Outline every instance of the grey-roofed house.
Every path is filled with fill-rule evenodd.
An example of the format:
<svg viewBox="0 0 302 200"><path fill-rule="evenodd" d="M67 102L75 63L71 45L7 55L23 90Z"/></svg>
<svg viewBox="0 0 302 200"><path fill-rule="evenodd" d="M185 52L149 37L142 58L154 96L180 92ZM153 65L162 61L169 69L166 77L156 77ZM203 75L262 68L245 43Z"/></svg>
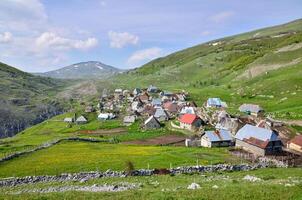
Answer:
<svg viewBox="0 0 302 200"><path fill-rule="evenodd" d="M158 88L156 86L150 85L147 90L149 93L157 93L158 92Z"/></svg>
<svg viewBox="0 0 302 200"><path fill-rule="evenodd" d="M136 117L133 115L129 116L125 116L123 120L123 124L126 126L129 126L135 122Z"/></svg>
<svg viewBox="0 0 302 200"><path fill-rule="evenodd" d="M161 122L162 121L164 121L169 120L169 116L166 111L162 108L157 108L155 112L154 116L157 120Z"/></svg>
<svg viewBox="0 0 302 200"><path fill-rule="evenodd" d="M152 99L151 104L153 106L161 106L162 102L161 99L157 98L153 98L155 99Z"/></svg>
<svg viewBox="0 0 302 200"><path fill-rule="evenodd" d="M87 123L87 119L83 116L81 116L77 118L76 121L77 124L83 124Z"/></svg>
<svg viewBox="0 0 302 200"><path fill-rule="evenodd" d="M138 95L142 93L141 89L139 88L135 88L133 91L133 95L137 96Z"/></svg>
<svg viewBox="0 0 302 200"><path fill-rule="evenodd" d="M222 102L220 98L209 98L207 101L207 107L213 107L217 108L218 107L222 107Z"/></svg>
<svg viewBox="0 0 302 200"><path fill-rule="evenodd" d="M274 131L246 124L245 126L240 129L237 133L235 137L236 141L236 147L240 147L257 155L263 156L266 155L270 155L280 153L282 150L282 143L276 132Z"/></svg>
<svg viewBox="0 0 302 200"><path fill-rule="evenodd" d="M205 131L201 138L201 146L206 147L225 147L232 146L233 144L233 139L231 135L230 131L221 129L222 130L209 131Z"/></svg>
<svg viewBox="0 0 302 200"><path fill-rule="evenodd" d="M160 123L154 116L150 116L144 123L144 127L147 129L156 129L161 127Z"/></svg>
<svg viewBox="0 0 302 200"><path fill-rule="evenodd" d="M264 111L259 105L251 104L243 104L239 107L239 111L242 112L246 113L250 115L259 116L263 114L264 112Z"/></svg>

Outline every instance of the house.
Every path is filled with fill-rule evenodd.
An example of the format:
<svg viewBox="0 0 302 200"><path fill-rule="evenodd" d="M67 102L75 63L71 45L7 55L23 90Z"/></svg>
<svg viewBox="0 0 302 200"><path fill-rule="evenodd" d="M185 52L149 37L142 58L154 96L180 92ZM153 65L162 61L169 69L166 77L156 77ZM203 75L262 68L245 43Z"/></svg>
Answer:
<svg viewBox="0 0 302 200"><path fill-rule="evenodd" d="M178 111L178 107L177 103L169 101L163 104L163 108L168 112L172 114L176 114Z"/></svg>
<svg viewBox="0 0 302 200"><path fill-rule="evenodd" d="M141 89L137 88L135 88L132 93L133 93L134 96L136 96L142 93Z"/></svg>
<svg viewBox="0 0 302 200"><path fill-rule="evenodd" d="M131 107L132 110L134 111L138 111L143 109L143 103L139 100L137 101L132 102Z"/></svg>
<svg viewBox="0 0 302 200"><path fill-rule="evenodd" d="M206 147L225 147L232 146L233 144L233 139L231 135L230 131L221 129L219 131L218 129L214 131L205 131L205 132L201 137L201 146Z"/></svg>
<svg viewBox="0 0 302 200"><path fill-rule="evenodd" d="M125 116L123 120L123 124L126 126L129 126L135 122L136 117L133 115L129 116Z"/></svg>
<svg viewBox="0 0 302 200"><path fill-rule="evenodd" d="M285 124L281 121L275 120L269 117L266 118L266 123L271 127L281 127Z"/></svg>
<svg viewBox="0 0 302 200"><path fill-rule="evenodd" d="M100 113L98 116L98 120L110 120L115 118L116 116L112 113Z"/></svg>
<svg viewBox="0 0 302 200"><path fill-rule="evenodd" d="M161 122L161 121L165 121L169 120L169 116L166 111L162 108L160 107L161 108L157 108L155 112L154 116L157 120Z"/></svg>
<svg viewBox="0 0 302 200"><path fill-rule="evenodd" d="M179 120L180 124L180 126L182 129L186 129L192 131L196 130L200 128L202 126L203 122L197 115L193 114L185 114L181 116Z"/></svg>
<svg viewBox="0 0 302 200"><path fill-rule="evenodd" d="M302 153L302 135L298 135L296 136L287 143L287 148L298 152Z"/></svg>
<svg viewBox="0 0 302 200"><path fill-rule="evenodd" d="M174 94L172 92L168 91L163 91L160 93L160 96L162 96L170 97Z"/></svg>
<svg viewBox="0 0 302 200"><path fill-rule="evenodd" d="M149 95L146 93L139 95L138 98L141 102L146 103L150 102L149 101Z"/></svg>
<svg viewBox="0 0 302 200"><path fill-rule="evenodd" d="M72 118L66 118L65 117L64 122L69 123L71 123L75 120Z"/></svg>
<svg viewBox="0 0 302 200"><path fill-rule="evenodd" d="M251 104L243 104L239 107L239 111L242 112L246 113L250 115L256 116L257 117L263 114L264 112L264 111L259 105Z"/></svg>
<svg viewBox="0 0 302 200"><path fill-rule="evenodd" d="M158 88L152 85L150 85L147 90L147 92L152 93L157 93L158 92Z"/></svg>
<svg viewBox="0 0 302 200"><path fill-rule="evenodd" d="M160 123L154 116L150 116L144 123L144 127L147 129L156 129L161 127Z"/></svg>
<svg viewBox="0 0 302 200"><path fill-rule="evenodd" d="M143 110L142 113L148 116L151 116L155 114L156 110L156 108L154 108L154 107L150 105L146 105Z"/></svg>
<svg viewBox="0 0 302 200"><path fill-rule="evenodd" d="M83 116L81 116L77 118L76 121L77 124L83 124L87 123L87 119Z"/></svg>
<svg viewBox="0 0 302 200"><path fill-rule="evenodd" d="M153 98L155 99L152 99L151 104L152 106L156 107L161 106L162 102L161 99L157 98Z"/></svg>
<svg viewBox="0 0 302 200"><path fill-rule="evenodd" d="M123 90L119 88L120 89L115 89L114 93L117 94L122 94L123 92Z"/></svg>
<svg viewBox="0 0 302 200"><path fill-rule="evenodd" d="M223 110L224 111L220 111L217 116L217 124L215 126L216 129L222 129L230 131L232 135L235 135L240 127L239 120L236 118L231 117L227 112Z"/></svg>
<svg viewBox="0 0 302 200"><path fill-rule="evenodd" d="M91 106L86 106L85 111L86 113L90 113L95 112L95 111L94 107L90 105Z"/></svg>
<svg viewBox="0 0 302 200"><path fill-rule="evenodd" d="M125 95L125 97L130 95L130 91L129 90L124 90L122 93L124 97Z"/></svg>
<svg viewBox="0 0 302 200"><path fill-rule="evenodd" d="M240 147L257 155L263 156L265 155L269 155L278 153L282 151L282 143L278 136L278 134L274 131L246 124L246 125L239 130L235 136L236 142L236 147Z"/></svg>
<svg viewBox="0 0 302 200"><path fill-rule="evenodd" d="M189 114L195 114L195 111L193 107L190 107L186 106L182 108L180 112L180 115Z"/></svg>
<svg viewBox="0 0 302 200"><path fill-rule="evenodd" d="M222 106L223 104L220 98L209 98L207 101L206 107L207 106L209 109L210 107L215 108L219 108L224 106Z"/></svg>

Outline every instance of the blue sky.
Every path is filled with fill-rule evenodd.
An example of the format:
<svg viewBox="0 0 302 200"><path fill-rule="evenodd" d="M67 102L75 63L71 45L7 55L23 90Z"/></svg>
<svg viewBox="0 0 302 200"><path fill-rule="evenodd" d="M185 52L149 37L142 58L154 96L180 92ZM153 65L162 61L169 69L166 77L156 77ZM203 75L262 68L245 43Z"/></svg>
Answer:
<svg viewBox="0 0 302 200"><path fill-rule="evenodd" d="M288 22L302 17L302 2L298 0L255 0L251 1L227 0L154 0L150 1L134 0L70 0L66 1L58 0L0 0L0 60L25 71L34 72L43 72L55 69L78 62L96 60L122 69L137 67L155 58L198 44L211 40L260 28Z"/></svg>

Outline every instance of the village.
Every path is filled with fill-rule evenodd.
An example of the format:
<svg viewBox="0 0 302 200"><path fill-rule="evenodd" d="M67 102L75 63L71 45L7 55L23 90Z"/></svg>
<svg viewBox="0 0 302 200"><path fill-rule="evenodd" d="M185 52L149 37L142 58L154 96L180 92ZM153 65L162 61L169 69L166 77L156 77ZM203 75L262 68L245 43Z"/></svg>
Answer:
<svg viewBox="0 0 302 200"><path fill-rule="evenodd" d="M183 132L185 137L167 138L159 138L158 140L168 140L169 143L160 142L156 143L162 145L173 144L184 145L188 147L233 147L255 157L264 156L293 155L301 155L302 151L302 136L298 135L293 138L288 138L288 131L285 124L281 121L275 120L265 114L264 110L260 105L248 104L242 104L238 109L240 115L234 116L228 113L228 104L219 98L210 98L199 108L194 101L188 101L189 97L189 93L185 91L174 93L169 91L161 90L155 86L151 85L145 89L136 88L132 90L115 89L111 94L106 90L104 90L97 105L87 105L85 108L85 113L97 112L97 120L104 121L118 119L122 120L123 126L129 126L137 121L141 122L140 126L141 130L151 130L160 129L165 126L169 127L173 130L177 130ZM73 123L80 124L84 124L88 122L84 115L63 119L69 125Z"/></svg>

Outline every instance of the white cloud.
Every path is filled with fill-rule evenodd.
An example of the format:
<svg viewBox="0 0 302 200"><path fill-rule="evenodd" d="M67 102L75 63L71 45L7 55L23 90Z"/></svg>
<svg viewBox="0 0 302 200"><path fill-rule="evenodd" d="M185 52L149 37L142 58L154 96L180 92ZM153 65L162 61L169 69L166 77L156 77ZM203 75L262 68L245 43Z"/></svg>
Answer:
<svg viewBox="0 0 302 200"><path fill-rule="evenodd" d="M98 45L98 40L95 38L89 38L85 40L77 40L58 36L56 33L50 32L44 32L36 39L35 43L38 49L44 49L63 50L68 50L72 49L85 50L90 49Z"/></svg>
<svg viewBox="0 0 302 200"><path fill-rule="evenodd" d="M162 49L161 49L157 47L152 47L154 48L150 48L142 50L137 51L132 54L129 58L127 62L128 64L133 65L138 64L142 62L151 60L159 57L162 56Z"/></svg>
<svg viewBox="0 0 302 200"><path fill-rule="evenodd" d="M131 34L127 32L119 32L109 31L108 34L110 41L110 46L113 48L122 48L127 45L136 45L138 43L139 39L139 37Z"/></svg>
<svg viewBox="0 0 302 200"><path fill-rule="evenodd" d="M13 38L12 34L9 32L4 32L2 35L0 32L0 43L8 43L12 42Z"/></svg>
<svg viewBox="0 0 302 200"><path fill-rule="evenodd" d="M44 5L38 0L1 0L0 3L0 28L4 27L8 28L12 30L24 30L28 31L29 27L34 28L32 27L37 27L44 26L44 22L46 21L48 17L45 10Z"/></svg>
<svg viewBox="0 0 302 200"><path fill-rule="evenodd" d="M210 18L211 20L217 23L219 23L223 22L234 15L234 12L230 11L223 11L225 12L221 12L215 15Z"/></svg>

